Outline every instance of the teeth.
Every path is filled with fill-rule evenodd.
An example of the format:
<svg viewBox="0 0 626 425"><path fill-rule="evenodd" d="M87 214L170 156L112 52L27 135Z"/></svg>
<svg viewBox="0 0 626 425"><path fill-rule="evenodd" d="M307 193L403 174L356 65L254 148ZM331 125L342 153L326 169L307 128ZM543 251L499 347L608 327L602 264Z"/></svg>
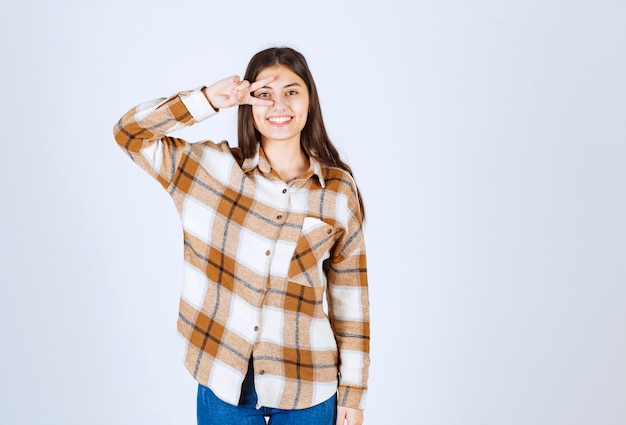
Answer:
<svg viewBox="0 0 626 425"><path fill-rule="evenodd" d="M281 124L286 122L290 120L292 118L288 117L274 117L267 119L271 122L277 124Z"/></svg>

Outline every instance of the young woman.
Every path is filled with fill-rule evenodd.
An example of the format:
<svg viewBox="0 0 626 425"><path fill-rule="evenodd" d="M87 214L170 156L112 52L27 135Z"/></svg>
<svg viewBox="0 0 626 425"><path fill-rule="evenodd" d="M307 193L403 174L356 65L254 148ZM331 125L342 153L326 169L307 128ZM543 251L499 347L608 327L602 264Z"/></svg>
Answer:
<svg viewBox="0 0 626 425"><path fill-rule="evenodd" d="M234 75L209 86L141 104L127 112L114 127L116 141L136 163L154 177L172 197L181 217L184 239L184 275L177 328L184 344L184 364L198 383L198 424L265 424L266 415L272 425L341 424L358 425L362 424L369 363L369 314L365 250L362 226L364 217L362 201L349 167L344 163L326 133L316 88L304 56L291 48L271 48L257 53L250 61L243 80ZM173 131L199 122L217 113L219 109L238 106L238 148L208 141L192 144L169 135Z"/></svg>

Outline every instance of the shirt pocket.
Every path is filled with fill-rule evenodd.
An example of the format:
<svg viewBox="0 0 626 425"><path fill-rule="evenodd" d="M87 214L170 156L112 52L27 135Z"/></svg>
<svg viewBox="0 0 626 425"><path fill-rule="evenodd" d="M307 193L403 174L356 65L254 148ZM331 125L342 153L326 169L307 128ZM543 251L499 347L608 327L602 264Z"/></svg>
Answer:
<svg viewBox="0 0 626 425"><path fill-rule="evenodd" d="M335 228L317 217L305 217L295 250L291 260L288 275L288 280L305 286L318 287L325 286L326 282L323 263L326 259L330 257L330 253L335 243Z"/></svg>

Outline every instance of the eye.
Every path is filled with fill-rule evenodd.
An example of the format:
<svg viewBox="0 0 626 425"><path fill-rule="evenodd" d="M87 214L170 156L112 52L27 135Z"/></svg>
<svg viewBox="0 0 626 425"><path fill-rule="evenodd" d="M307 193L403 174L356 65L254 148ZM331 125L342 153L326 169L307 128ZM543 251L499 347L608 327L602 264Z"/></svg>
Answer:
<svg viewBox="0 0 626 425"><path fill-rule="evenodd" d="M299 93L295 90L290 90L287 92L287 96L297 95Z"/></svg>
<svg viewBox="0 0 626 425"><path fill-rule="evenodd" d="M269 92L263 91L261 91L256 93L255 97L260 98L267 98L271 96Z"/></svg>

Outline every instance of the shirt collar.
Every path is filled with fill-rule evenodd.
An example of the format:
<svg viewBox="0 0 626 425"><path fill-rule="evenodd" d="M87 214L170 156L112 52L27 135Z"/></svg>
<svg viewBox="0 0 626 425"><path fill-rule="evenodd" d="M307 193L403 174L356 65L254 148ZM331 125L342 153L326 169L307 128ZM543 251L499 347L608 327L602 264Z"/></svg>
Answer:
<svg viewBox="0 0 626 425"><path fill-rule="evenodd" d="M259 143L256 153L254 157L245 159L242 165L242 169L245 174L257 167L263 174L269 174L271 170L271 167L266 157L262 148ZM302 178L307 179L313 175L316 175L322 188L325 188L325 181L322 175L321 167L318 161L311 157L309 157L310 164L309 168Z"/></svg>

